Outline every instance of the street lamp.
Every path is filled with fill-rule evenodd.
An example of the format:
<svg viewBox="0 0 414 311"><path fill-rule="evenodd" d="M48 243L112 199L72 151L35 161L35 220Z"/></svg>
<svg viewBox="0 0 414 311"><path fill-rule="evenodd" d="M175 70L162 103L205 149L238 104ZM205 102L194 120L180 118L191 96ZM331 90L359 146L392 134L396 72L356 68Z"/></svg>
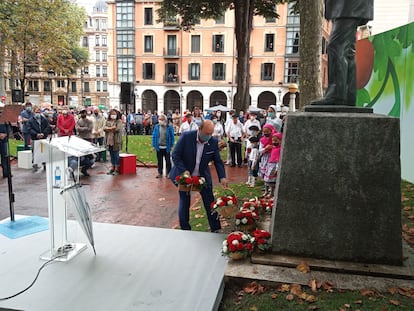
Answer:
<svg viewBox="0 0 414 311"><path fill-rule="evenodd" d="M52 82L55 75L55 73L53 69L49 69L47 73L48 73L48 77L50 81L50 88L51 106L53 106L53 87Z"/></svg>
<svg viewBox="0 0 414 311"><path fill-rule="evenodd" d="M294 83L293 83L288 86L290 94L289 108L289 112L290 111L294 112L296 109L296 104L295 106L296 98L296 93L298 90L298 85Z"/></svg>

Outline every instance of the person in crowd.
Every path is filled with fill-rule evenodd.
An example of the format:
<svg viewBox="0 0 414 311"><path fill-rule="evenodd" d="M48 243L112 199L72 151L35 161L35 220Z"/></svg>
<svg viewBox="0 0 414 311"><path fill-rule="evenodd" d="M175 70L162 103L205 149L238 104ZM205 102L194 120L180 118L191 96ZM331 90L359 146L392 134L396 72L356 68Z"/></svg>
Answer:
<svg viewBox="0 0 414 311"><path fill-rule="evenodd" d="M217 139L219 142L223 139L224 135L224 130L222 124L219 122L218 121L216 116L212 116L212 121L214 125L214 128L213 137Z"/></svg>
<svg viewBox="0 0 414 311"><path fill-rule="evenodd" d="M194 108L193 115L193 122L199 127L204 119L204 118L201 111L199 107L195 106Z"/></svg>
<svg viewBox="0 0 414 311"><path fill-rule="evenodd" d="M168 175L171 169L171 155L170 153L174 144L174 130L172 125L168 124L166 116L164 114L160 114L158 118L158 124L154 127L152 135L152 147L156 150L157 158L157 162L158 174L155 178L162 178L163 174L163 161L165 158L166 166L166 175Z"/></svg>
<svg viewBox="0 0 414 311"><path fill-rule="evenodd" d="M28 127L28 122L33 116L32 105L30 102L26 102L25 107L25 108L20 114L20 118L22 126L22 131L24 139L24 150L29 150L31 142L30 141L30 131Z"/></svg>
<svg viewBox="0 0 414 311"><path fill-rule="evenodd" d="M50 109L45 109L43 113L44 117L47 118L48 121L51 129L51 133L52 135L56 135L57 133L57 117L55 113Z"/></svg>
<svg viewBox="0 0 414 311"><path fill-rule="evenodd" d="M36 172L39 168L37 163L33 163L34 159L35 147L34 141L44 139L48 137L51 133L51 129L48 120L42 115L40 107L36 106L35 105L34 109L34 114L29 120L27 125L30 133L30 137L32 141L32 155L33 171ZM43 167L45 170L45 163Z"/></svg>
<svg viewBox="0 0 414 311"><path fill-rule="evenodd" d="M143 120L144 131L145 135L149 135L151 134L152 120L152 114L150 110L148 110L148 112L144 114L144 122Z"/></svg>
<svg viewBox="0 0 414 311"><path fill-rule="evenodd" d="M167 117L167 124L172 125L173 125L172 114L172 110L168 110L166 117Z"/></svg>
<svg viewBox="0 0 414 311"><path fill-rule="evenodd" d="M151 116L151 133L156 124L158 124L158 114L157 110L154 110L154 111Z"/></svg>
<svg viewBox="0 0 414 311"><path fill-rule="evenodd" d="M231 163L232 163L231 167L235 167L237 162L238 167L242 167L242 154L241 149L243 141L242 141L245 136L245 132L243 126L239 120L238 116L234 113L232 117L232 122L226 128L226 133L229 143L229 147L231 159Z"/></svg>
<svg viewBox="0 0 414 311"><path fill-rule="evenodd" d="M272 137L272 147L270 157L267 165L266 170L264 177L265 187L264 197L268 198L272 198L274 195L275 186L276 182L279 163L280 157L281 146L282 134L279 132L275 132Z"/></svg>
<svg viewBox="0 0 414 311"><path fill-rule="evenodd" d="M76 123L73 113L69 113L68 110L64 109L61 114L58 115L57 122L58 136L71 136L74 134L74 130Z"/></svg>
<svg viewBox="0 0 414 311"><path fill-rule="evenodd" d="M259 153L259 141L258 137L254 136L249 137L250 151L248 157L248 179L246 183L249 187L254 187L258 171Z"/></svg>
<svg viewBox="0 0 414 311"><path fill-rule="evenodd" d="M243 110L240 110L239 115L239 117L238 117L241 124L244 124L245 122L245 115Z"/></svg>
<svg viewBox="0 0 414 311"><path fill-rule="evenodd" d="M135 113L132 111L130 111L127 116L127 133L130 135L136 135L136 128L135 117Z"/></svg>
<svg viewBox="0 0 414 311"><path fill-rule="evenodd" d="M214 162L218 178L225 189L228 186L226 178L225 168L220 156L217 140L211 138L214 131L214 123L210 120L204 120L201 124L198 130L185 132L179 139L172 154L174 164L169 176L172 181L176 184L176 177L186 172L192 176L200 176L206 178L206 186L202 189L200 193L207 216L211 232L218 232L221 228L220 220L216 215L212 215L210 208L211 204L214 200L212 180L209 163ZM178 211L179 221L182 230L191 230L189 219L189 211L191 200L190 192L179 191L179 207Z"/></svg>
<svg viewBox="0 0 414 311"><path fill-rule="evenodd" d="M76 123L75 127L78 136L83 139L91 142L92 140L93 122L89 119L87 117L87 111L84 109L79 112L80 117Z"/></svg>
<svg viewBox="0 0 414 311"><path fill-rule="evenodd" d="M8 142L9 134L11 133L11 129L9 125L5 123L0 123L0 155L1 159L2 175L3 178L7 178L10 172L9 171L9 164L7 160L8 152Z"/></svg>
<svg viewBox="0 0 414 311"><path fill-rule="evenodd" d="M188 113L184 116L186 117L186 121L181 124L179 131L181 135L186 132L189 131L193 131L198 129L197 123L193 122L193 115L190 113Z"/></svg>
<svg viewBox="0 0 414 311"><path fill-rule="evenodd" d="M245 149L245 162L247 163L248 158L249 148L248 148L250 144L249 139L252 135L252 131L251 133L250 128L252 126L256 126L260 131L261 127L260 123L257 119L257 115L256 112L250 112L249 115L249 117L244 124L244 130L246 134L246 138L248 138L244 141L246 142Z"/></svg>
<svg viewBox="0 0 414 311"><path fill-rule="evenodd" d="M282 121L277 115L277 109L276 105L271 105L268 107L266 123L272 125L276 131L280 132L282 127Z"/></svg>
<svg viewBox="0 0 414 311"><path fill-rule="evenodd" d="M109 175L119 175L119 168L120 160L119 153L122 148L122 134L123 126L120 113L114 109L110 109L108 116L108 120L107 120L104 128L105 136L105 144L108 150L109 150L112 167L107 173Z"/></svg>
<svg viewBox="0 0 414 311"><path fill-rule="evenodd" d="M265 124L262 129L263 135L260 140L259 149L260 158L259 169L259 176L263 178L265 174L268 162L271 154L272 147L272 136L275 132L275 131L274 127L270 124Z"/></svg>
<svg viewBox="0 0 414 311"><path fill-rule="evenodd" d="M181 117L180 113L178 109L177 108L172 116L172 119L174 130L175 135L177 135L181 132L179 131L180 129L181 121Z"/></svg>
<svg viewBox="0 0 414 311"><path fill-rule="evenodd" d="M87 155L85 156L77 157L73 156L69 156L68 159L68 165L74 172L77 171L78 167L79 167L81 172L83 176L88 177L91 175L88 173L88 169L92 167L94 163L94 159L92 155Z"/></svg>
<svg viewBox="0 0 414 311"><path fill-rule="evenodd" d="M94 110L94 117L93 128L92 133L93 143L97 145L102 146L104 145L104 140L105 134L104 130L106 121L102 114L97 107ZM102 160L104 155L105 151L104 151L97 153L95 161L98 162Z"/></svg>
<svg viewBox="0 0 414 311"><path fill-rule="evenodd" d="M138 109L138 110L134 117L135 128L135 132L134 135L143 135L144 133L144 116L141 110L142 109Z"/></svg>
<svg viewBox="0 0 414 311"><path fill-rule="evenodd" d="M235 112L234 110L230 110L229 113L230 117L229 119L224 122L224 121L224 117L222 120L224 123L224 129L227 136L227 130L232 122L233 124L233 120L232 118L234 114L235 116ZM234 164L231 161L230 144L229 137L227 137L228 150L227 155L227 160L225 164L230 166ZM221 113L220 114L221 116Z"/></svg>
<svg viewBox="0 0 414 311"><path fill-rule="evenodd" d="M218 121L219 122L223 125L225 124L224 119L222 115L222 112L219 110L218 109L215 113L216 116Z"/></svg>

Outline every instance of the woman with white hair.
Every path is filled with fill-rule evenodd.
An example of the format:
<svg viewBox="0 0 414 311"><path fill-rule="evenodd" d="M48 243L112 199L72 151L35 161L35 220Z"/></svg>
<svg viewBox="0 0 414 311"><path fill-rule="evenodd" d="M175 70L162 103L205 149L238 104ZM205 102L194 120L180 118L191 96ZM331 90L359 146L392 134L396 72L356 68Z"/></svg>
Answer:
<svg viewBox="0 0 414 311"><path fill-rule="evenodd" d="M154 126L152 134L152 146L156 151L157 155L157 159L158 165L157 164L158 171L158 175L156 175L156 178L161 178L163 175L163 161L165 158L166 166L166 175L167 177L171 169L171 150L174 144L174 129L172 125L168 124L167 117L163 114L158 115L158 124Z"/></svg>

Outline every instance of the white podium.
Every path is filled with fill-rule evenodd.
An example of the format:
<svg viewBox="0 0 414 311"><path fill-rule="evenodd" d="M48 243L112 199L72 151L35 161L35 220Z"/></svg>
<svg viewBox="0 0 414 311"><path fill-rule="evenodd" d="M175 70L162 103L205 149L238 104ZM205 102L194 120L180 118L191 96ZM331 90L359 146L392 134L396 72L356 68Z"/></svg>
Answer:
<svg viewBox="0 0 414 311"><path fill-rule="evenodd" d="M47 188L50 238L50 250L40 255L41 259L48 260L55 258L59 261L68 261L85 249L87 244L67 242L67 202L65 192L80 187L79 180L79 173L77 181L73 179L68 169L68 157L73 156L80 157L106 150L76 136L65 136L41 140L37 142L34 155L35 163L42 162L46 163ZM60 182L56 184L55 173L58 167L60 171ZM90 224L90 230L92 230L92 220L89 218ZM87 206L87 212L90 216L89 206ZM88 237L93 247L93 241ZM82 221L79 225L83 226ZM86 228L82 228L84 232Z"/></svg>

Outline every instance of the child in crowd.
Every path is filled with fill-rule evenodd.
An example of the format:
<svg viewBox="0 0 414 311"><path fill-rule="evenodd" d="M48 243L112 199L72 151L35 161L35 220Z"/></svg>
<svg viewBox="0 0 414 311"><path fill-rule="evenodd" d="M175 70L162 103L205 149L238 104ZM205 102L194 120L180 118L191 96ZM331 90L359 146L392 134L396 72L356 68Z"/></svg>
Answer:
<svg viewBox="0 0 414 311"><path fill-rule="evenodd" d="M265 190L264 197L266 198L270 198L274 196L274 193L277 176L279 164L281 147L282 134L279 132L277 132L272 135L272 148L270 157L268 162L266 171L264 177L265 186Z"/></svg>
<svg viewBox="0 0 414 311"><path fill-rule="evenodd" d="M272 149L272 136L275 132L275 131L274 127L270 124L265 124L262 129L263 135L260 139L259 152L260 156L259 171L259 176L263 179L267 168L267 166L271 153Z"/></svg>
<svg viewBox="0 0 414 311"><path fill-rule="evenodd" d="M257 176L258 168L259 152L258 145L259 141L258 137L254 136L249 137L250 151L248 157L248 174L249 174L247 183L249 188L250 187L254 187L255 185L255 181Z"/></svg>

